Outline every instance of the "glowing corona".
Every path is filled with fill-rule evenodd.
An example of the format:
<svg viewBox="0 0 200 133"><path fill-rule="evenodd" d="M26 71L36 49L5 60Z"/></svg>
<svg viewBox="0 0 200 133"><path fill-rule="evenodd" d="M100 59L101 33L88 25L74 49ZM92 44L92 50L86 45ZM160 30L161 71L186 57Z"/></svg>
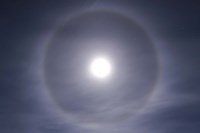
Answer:
<svg viewBox="0 0 200 133"><path fill-rule="evenodd" d="M90 71L91 73L94 77L102 79L108 77L111 73L111 65L109 61L105 58L101 57L97 57L99 58L95 58L90 65Z"/></svg>

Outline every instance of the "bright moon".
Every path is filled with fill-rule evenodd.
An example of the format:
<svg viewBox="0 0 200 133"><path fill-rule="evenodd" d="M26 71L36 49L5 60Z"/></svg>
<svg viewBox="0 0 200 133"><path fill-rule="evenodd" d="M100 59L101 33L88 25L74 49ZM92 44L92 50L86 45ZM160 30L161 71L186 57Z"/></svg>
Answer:
<svg viewBox="0 0 200 133"><path fill-rule="evenodd" d="M107 77L111 74L111 65L108 59L107 59L103 57L100 57L96 58L91 62L90 67L90 71L93 76L97 78L103 79Z"/></svg>

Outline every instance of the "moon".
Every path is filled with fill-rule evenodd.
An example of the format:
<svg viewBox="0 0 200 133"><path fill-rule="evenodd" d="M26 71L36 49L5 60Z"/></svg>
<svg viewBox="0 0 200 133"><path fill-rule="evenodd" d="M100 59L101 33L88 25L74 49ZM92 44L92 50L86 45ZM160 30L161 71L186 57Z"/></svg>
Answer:
<svg viewBox="0 0 200 133"><path fill-rule="evenodd" d="M104 79L110 76L112 69L110 61L108 59L104 57L96 57L91 63L89 68L90 72L91 73L93 77L95 77L99 79Z"/></svg>

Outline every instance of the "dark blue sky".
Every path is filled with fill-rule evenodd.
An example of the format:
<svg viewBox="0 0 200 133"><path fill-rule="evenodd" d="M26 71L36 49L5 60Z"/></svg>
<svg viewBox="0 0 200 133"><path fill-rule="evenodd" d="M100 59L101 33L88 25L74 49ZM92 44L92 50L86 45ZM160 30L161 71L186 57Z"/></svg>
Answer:
<svg viewBox="0 0 200 133"><path fill-rule="evenodd" d="M194 0L169 0L165 1L153 0L76 0L33 0L26 1L2 0L0 3L0 71L0 132L3 133L136 133L200 133L200 127L200 51L200 15L199 2ZM104 35L108 37L120 36L116 42L127 42L122 45L111 45L98 47L113 52L112 56L119 60L120 69L126 68L126 71L119 71L119 82L112 82L103 88L112 88L113 91L100 94L91 92L86 89L91 88L102 88L96 85L86 84L89 82L76 73L83 64L79 63L78 67L73 69L66 69L67 76L60 76L65 73L65 69L58 74L57 69L62 70L63 60L58 58L65 56L67 60L65 65L68 67L77 59L82 61L78 55L85 57L88 49L97 46L80 44L81 39L93 37L98 37L99 33L93 29L89 22L92 24L98 23L92 19L99 19L101 23L105 22L109 27ZM131 17L128 19L115 15L107 16L103 13L96 18L94 13L92 17L75 20L68 24L65 24L71 16L87 11L93 11L97 9L101 11L108 10L112 12L118 12ZM59 45L54 45L55 41L60 44L59 36L66 44L65 46ZM140 91L134 89L141 85L140 83L144 84ZM133 62L138 65L133 65L129 62L138 58L139 60ZM129 19L133 20L134 25L130 26ZM71 43L74 38L80 42ZM87 91L79 90L82 86ZM96 28L103 34L105 29L100 30ZM138 45L134 44L134 36L136 41ZM138 48L135 53L133 48ZM116 25L116 31L112 28ZM148 37L152 40L148 43ZM155 46L155 52L151 47ZM143 93L145 101L143 104ZM117 34L112 34L112 30ZM132 114L138 108L136 113ZM138 82L138 86L134 85ZM62 91L63 87L66 91ZM53 82L55 77L56 82ZM60 97L62 93L64 96ZM91 33L87 30L90 29Z"/></svg>

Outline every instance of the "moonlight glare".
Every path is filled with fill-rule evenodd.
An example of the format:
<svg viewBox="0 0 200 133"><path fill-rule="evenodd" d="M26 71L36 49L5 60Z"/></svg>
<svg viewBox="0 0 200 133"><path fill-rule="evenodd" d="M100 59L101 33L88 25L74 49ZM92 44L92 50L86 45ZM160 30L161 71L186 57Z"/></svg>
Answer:
<svg viewBox="0 0 200 133"><path fill-rule="evenodd" d="M101 79L108 78L106 77L110 76L111 72L111 64L109 60L103 57L99 57L97 58L96 58L91 62L90 67L90 71L93 76L97 78Z"/></svg>

